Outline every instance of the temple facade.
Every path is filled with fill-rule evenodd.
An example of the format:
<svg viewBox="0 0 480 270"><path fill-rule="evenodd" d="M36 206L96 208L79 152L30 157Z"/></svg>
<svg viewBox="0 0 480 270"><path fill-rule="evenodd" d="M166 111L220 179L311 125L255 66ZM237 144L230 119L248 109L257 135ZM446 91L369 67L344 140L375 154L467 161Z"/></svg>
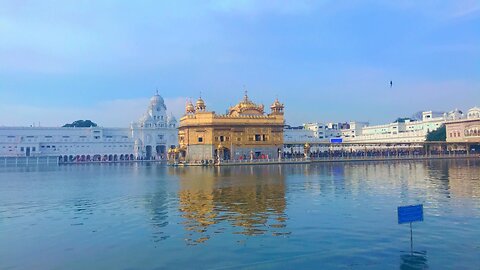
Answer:
<svg viewBox="0 0 480 270"><path fill-rule="evenodd" d="M265 114L263 105L258 105L251 101L246 92L244 98L236 105L229 108L227 113L222 115L217 114L213 111L208 111L203 99L199 98L194 105L191 101L187 102L185 115L180 119L178 136L180 160L191 162L214 162L233 159L239 160L243 159L278 158L283 148L284 106L277 99L270 107L271 113Z"/></svg>
<svg viewBox="0 0 480 270"><path fill-rule="evenodd" d="M166 159L168 149L177 146L177 120L172 114L168 115L164 99L157 93L150 100L146 111L138 121L131 123L130 127L0 127L0 157L36 157L57 156L60 162L120 161L125 160L159 160Z"/></svg>

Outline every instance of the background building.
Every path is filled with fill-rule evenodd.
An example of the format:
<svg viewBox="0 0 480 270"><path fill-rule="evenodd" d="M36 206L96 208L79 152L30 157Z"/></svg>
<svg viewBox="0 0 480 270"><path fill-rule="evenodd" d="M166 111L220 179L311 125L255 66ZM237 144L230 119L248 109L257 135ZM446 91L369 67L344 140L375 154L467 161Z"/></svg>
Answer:
<svg viewBox="0 0 480 270"><path fill-rule="evenodd" d="M474 107L468 111L467 116L459 119L450 120L446 122L446 136L447 142L460 142L480 144L480 108Z"/></svg>
<svg viewBox="0 0 480 270"><path fill-rule="evenodd" d="M448 113L435 113L431 111L425 111L421 113L422 118L418 120L407 118L400 118L391 123L378 125L371 125L367 122L331 123L307 123L302 126L293 128L286 125L284 134L285 136L285 144L297 144L309 142L328 142L333 138L341 138L343 142L366 143L401 143L424 142L428 133L439 128L448 121L456 119L463 119L463 113L456 109ZM472 115L476 114L476 110L470 110Z"/></svg>
<svg viewBox="0 0 480 270"><path fill-rule="evenodd" d="M166 158L167 148L177 145L176 127L178 123L173 115L167 116L167 109L161 96L157 93L151 99L147 110L140 120L127 128L115 128L93 127L86 128L70 127L0 127L0 156L58 156L62 162L73 161L108 161L138 159L159 159Z"/></svg>

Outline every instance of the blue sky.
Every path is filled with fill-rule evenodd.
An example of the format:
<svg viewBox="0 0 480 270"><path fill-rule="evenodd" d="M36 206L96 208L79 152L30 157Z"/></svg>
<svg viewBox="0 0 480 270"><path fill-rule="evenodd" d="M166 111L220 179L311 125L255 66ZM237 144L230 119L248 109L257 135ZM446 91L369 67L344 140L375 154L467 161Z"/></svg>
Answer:
<svg viewBox="0 0 480 270"><path fill-rule="evenodd" d="M269 105L277 95L286 106L287 123L294 124L311 121L369 121L373 123L388 122L400 116L409 116L420 110L448 111L455 108L466 109L480 104L480 1L457 0L453 1L326 1L285 0L281 1L226 0L220 1L56 1L0 0L0 125L29 125L33 123L56 126L78 119L89 118L104 126L124 126L138 118L145 108L148 99L157 88L176 117L182 115L186 97L197 98L201 91L209 109L222 112L241 98L245 87L254 101ZM390 79L394 85L389 89Z"/></svg>

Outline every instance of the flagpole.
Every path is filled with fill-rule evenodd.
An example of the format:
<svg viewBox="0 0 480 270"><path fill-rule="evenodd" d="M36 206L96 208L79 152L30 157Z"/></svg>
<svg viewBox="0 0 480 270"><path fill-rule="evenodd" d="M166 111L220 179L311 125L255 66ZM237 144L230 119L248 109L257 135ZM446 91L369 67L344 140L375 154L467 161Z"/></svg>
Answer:
<svg viewBox="0 0 480 270"><path fill-rule="evenodd" d="M410 226L411 238L411 254L413 254L413 237L412 226L412 222L410 222Z"/></svg>

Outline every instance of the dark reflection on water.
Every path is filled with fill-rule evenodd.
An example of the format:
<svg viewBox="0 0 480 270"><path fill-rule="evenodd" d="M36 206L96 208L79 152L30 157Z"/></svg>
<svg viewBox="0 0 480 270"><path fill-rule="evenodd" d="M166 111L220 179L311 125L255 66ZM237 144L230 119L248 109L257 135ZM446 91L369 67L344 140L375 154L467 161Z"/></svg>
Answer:
<svg viewBox="0 0 480 270"><path fill-rule="evenodd" d="M400 255L401 262L400 267L401 270L412 270L429 269L428 264L427 256L427 252L425 251L418 251L416 252L411 252L405 253Z"/></svg>
<svg viewBox="0 0 480 270"><path fill-rule="evenodd" d="M93 215L95 207L98 206L96 202L90 199L77 199L70 202L67 202L67 207L73 210L73 215L71 225L74 226L84 225L84 221L88 219L90 217L89 216Z"/></svg>
<svg viewBox="0 0 480 270"><path fill-rule="evenodd" d="M151 218L150 223L153 229L153 242L159 242L165 240L169 238L165 233L163 228L169 224L168 217L168 198L167 194L164 190L160 190L146 196L145 200L146 202L146 208Z"/></svg>
<svg viewBox="0 0 480 270"><path fill-rule="evenodd" d="M186 243L193 244L203 243L215 235L225 233L225 227L233 227L232 234L261 235L267 233L277 236L290 234L286 226L287 215L285 214L286 202L285 196L286 190L285 179L279 166L267 166L257 168L247 167L204 168L200 167L183 170L172 170L172 174L179 176L180 186L178 194L179 200L179 209L185 219L183 225L189 233Z"/></svg>

